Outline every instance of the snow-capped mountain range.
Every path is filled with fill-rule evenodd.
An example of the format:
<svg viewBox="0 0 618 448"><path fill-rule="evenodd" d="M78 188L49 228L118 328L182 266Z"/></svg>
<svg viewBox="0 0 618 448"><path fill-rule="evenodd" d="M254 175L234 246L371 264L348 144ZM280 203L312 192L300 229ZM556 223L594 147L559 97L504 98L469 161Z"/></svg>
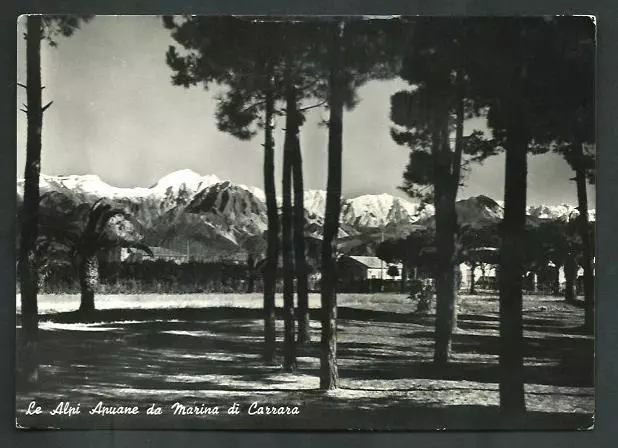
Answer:
<svg viewBox="0 0 618 448"><path fill-rule="evenodd" d="M166 175L151 187L119 188L108 184L95 175L41 176L40 183L43 213L64 214L67 202L76 206L103 198L116 207L122 208L131 213L139 226L133 228L133 236L151 245L182 249L191 243L191 251L195 256L217 257L239 252L250 237L262 235L267 226L265 193L257 187L236 184L213 175L203 176L190 170L181 170ZM405 236L416 226L432 226L434 208L387 194L376 194L342 199L340 239L347 240L374 238L379 232L379 239ZM503 207L496 201L484 195L457 201L458 220L474 225L500 220L503 216ZM320 238L325 213L326 191L308 190L304 195L306 236ZM575 208L569 205L551 206L540 205L527 207L530 218L549 219L565 217L574 212ZM23 180L17 180L17 199L20 204L23 196ZM594 220L594 209L590 217Z"/></svg>

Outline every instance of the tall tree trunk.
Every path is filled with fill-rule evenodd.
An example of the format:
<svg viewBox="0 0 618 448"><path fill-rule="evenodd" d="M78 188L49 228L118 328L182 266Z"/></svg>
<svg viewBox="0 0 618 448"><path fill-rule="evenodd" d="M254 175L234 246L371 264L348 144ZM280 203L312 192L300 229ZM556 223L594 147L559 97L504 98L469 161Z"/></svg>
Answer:
<svg viewBox="0 0 618 448"><path fill-rule="evenodd" d="M561 266L556 264L554 268L552 284L552 293L555 297L560 295L560 268Z"/></svg>
<svg viewBox="0 0 618 448"><path fill-rule="evenodd" d="M292 173L294 154L294 141L295 137L294 130L296 117L290 111L295 109L295 94L289 66L286 70L286 124L283 157L282 198L282 245L283 267L283 292L284 340L284 361L283 366L286 371L296 371L295 317L294 312L294 263L292 229Z"/></svg>
<svg viewBox="0 0 618 448"><path fill-rule="evenodd" d="M38 275L36 267L36 242L38 235L38 220L40 193L39 185L41 158L42 111L41 78L41 64L40 53L42 33L41 26L41 17L37 15L28 15L27 20L27 141L25 174L20 246L20 264L19 268L21 301L21 319L22 331L20 341L19 367L22 371L20 377L25 379L26 383L36 383L38 379L38 364L37 353L38 331L38 308L37 304L38 284Z"/></svg>
<svg viewBox="0 0 618 448"><path fill-rule="evenodd" d="M255 260L253 254L250 253L248 256L247 263L248 274L247 279L247 293L253 293L254 291L254 283L255 278L254 274L255 264Z"/></svg>
<svg viewBox="0 0 618 448"><path fill-rule="evenodd" d="M575 286L576 279L578 267L574 254L569 254L565 261L564 269L565 279L565 288L564 297L566 302L572 304L576 302L576 298L577 296Z"/></svg>
<svg viewBox="0 0 618 448"><path fill-rule="evenodd" d="M81 292L81 299L79 311L85 313L95 311L94 298L95 291L99 280L99 262L96 254L85 257L80 261L79 270L79 277Z"/></svg>
<svg viewBox="0 0 618 448"><path fill-rule="evenodd" d="M265 92L265 120L264 143L264 183L267 213L267 256L264 271L264 362L271 365L275 362L276 346L276 333L275 298L279 249L279 220L276 197L273 127L274 107L274 94L272 86L272 75L268 74L269 84Z"/></svg>
<svg viewBox="0 0 618 448"><path fill-rule="evenodd" d="M592 264L594 253L591 242L589 225L588 206L586 177L585 168L583 162L584 157L582 143L576 142L574 146L576 164L575 168L579 215L578 220L578 229L582 242L582 262L584 281L584 290L585 316L584 327L590 332L594 331L594 311L595 307L594 302L594 276Z"/></svg>
<svg viewBox="0 0 618 448"><path fill-rule="evenodd" d="M336 294L337 282L336 259L337 243L341 205L342 158L343 108L342 50L344 29L344 23L340 22L332 26L332 39L330 51L329 102L328 168L327 189L322 249L321 316L322 320L321 331L320 384L320 389L325 390L337 389L338 384L338 373L336 353L337 331L337 298Z"/></svg>
<svg viewBox="0 0 618 448"><path fill-rule="evenodd" d="M525 402L523 376L523 330L522 307L522 281L525 244L524 239L526 212L527 160L528 139L522 129L516 125L510 131L507 139L505 177L505 199L502 243L500 253L500 273L499 278L500 296L499 323L500 333L500 376L499 389L501 410L508 414L519 414L525 412ZM524 115L513 111L512 119L516 122Z"/></svg>
<svg viewBox="0 0 618 448"><path fill-rule="evenodd" d="M456 114L456 129L454 154L450 151L449 134L448 105L443 105L442 119L436 120L433 138L434 144L432 151L435 161L435 183L434 187L435 197L436 241L437 255L435 340L434 363L441 365L447 363L450 355L453 334L457 326L457 310L458 278L455 272L457 268L455 260L456 250L457 217L455 203L459 185L463 144L464 100L464 84L462 67L457 69L456 88L457 93Z"/></svg>
<svg viewBox="0 0 618 448"><path fill-rule="evenodd" d="M452 179L449 204L453 230L453 246L450 256L451 264L454 271L454 282L453 301L451 323L451 335L457 329L458 321L458 313L459 291L461 284L461 272L456 258L460 248L457 238L458 234L458 220L456 208L456 203L461 177L461 168L464 142L463 138L465 114L465 100L466 92L463 66L463 62L460 61L456 74L456 93L457 97L456 110L456 120L455 145L451 175ZM448 136L449 129L444 130ZM460 51L460 55L463 59L463 55Z"/></svg>
<svg viewBox="0 0 618 448"><path fill-rule="evenodd" d="M401 273L400 293L405 295L406 289L406 275L407 277L406 267L404 263L402 263L401 272Z"/></svg>
<svg viewBox="0 0 618 448"><path fill-rule="evenodd" d="M525 256L525 236L527 189L527 156L530 137L526 121L527 113L525 101L527 97L526 82L528 71L526 61L526 26L513 31L510 37L514 45L509 63L512 67L510 79L505 80L509 85L505 95L503 107L507 114L506 138L505 147L506 152L504 196L504 217L502 223L502 239L499 257L499 320L500 344L499 367L499 394L501 411L508 416L521 416L526 410L524 384L523 296L522 292Z"/></svg>
<svg viewBox="0 0 618 448"><path fill-rule="evenodd" d="M475 264L474 262L470 264L470 277L469 294L472 295L476 294L475 286L475 276L476 262Z"/></svg>
<svg viewBox="0 0 618 448"><path fill-rule="evenodd" d="M310 327L308 289L308 276L305 252L304 225L304 192L302 168L302 157L299 140L298 131L298 124L295 128L293 174L294 206L294 245L295 261L296 281L298 305L298 342L302 344L310 341ZM295 116L300 113L295 108ZM300 119L299 115L296 120Z"/></svg>
<svg viewBox="0 0 618 448"><path fill-rule="evenodd" d="M436 212L436 244L438 256L436 274L436 310L434 363L441 365L446 364L449 359L452 341L452 336L456 323L456 282L453 258L455 249L455 224L456 216L454 212L454 203L441 188L436 188L435 208Z"/></svg>

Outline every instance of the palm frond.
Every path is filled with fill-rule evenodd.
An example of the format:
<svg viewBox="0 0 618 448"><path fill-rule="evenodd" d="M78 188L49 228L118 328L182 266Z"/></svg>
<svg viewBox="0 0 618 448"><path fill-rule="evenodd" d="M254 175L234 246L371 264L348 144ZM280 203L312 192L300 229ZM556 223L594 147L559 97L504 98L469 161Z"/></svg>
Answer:
<svg viewBox="0 0 618 448"><path fill-rule="evenodd" d="M88 214L86 226L84 230L84 235L91 234L95 234L97 226L101 217L107 210L111 209L111 205L103 203L103 199L99 199L91 206Z"/></svg>
<svg viewBox="0 0 618 448"><path fill-rule="evenodd" d="M132 248L140 250L144 252L149 256L154 258L154 254L148 245L138 242L132 242L124 241L121 246L121 247L128 248Z"/></svg>
<svg viewBox="0 0 618 448"><path fill-rule="evenodd" d="M143 243L135 241L124 240L120 239L109 239L102 245L101 249L110 249L118 247L125 248L129 248L141 250L153 258L155 256L149 246Z"/></svg>
<svg viewBox="0 0 618 448"><path fill-rule="evenodd" d="M131 216L127 212L122 209L116 208L110 208L100 215L97 230L98 234L99 233L103 232L111 219L117 216L121 216L127 219L131 219Z"/></svg>
<svg viewBox="0 0 618 448"><path fill-rule="evenodd" d="M69 229L50 226L49 227L43 226L40 231L40 235L59 244L63 245L67 247L73 247L77 245L80 239L81 235L79 232L71 232Z"/></svg>

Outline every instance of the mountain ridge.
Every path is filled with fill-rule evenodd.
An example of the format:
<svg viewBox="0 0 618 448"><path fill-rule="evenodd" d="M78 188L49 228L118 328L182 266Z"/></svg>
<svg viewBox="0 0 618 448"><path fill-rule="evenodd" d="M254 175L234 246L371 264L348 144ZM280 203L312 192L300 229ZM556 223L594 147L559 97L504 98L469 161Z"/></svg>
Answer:
<svg viewBox="0 0 618 448"><path fill-rule="evenodd" d="M147 244L172 248L183 247L190 241L195 245L191 253L225 252L229 254L243 252L246 240L263 234L267 227L265 196L261 189L224 180L212 174L203 176L191 170L179 170L166 175L150 187L121 188L109 185L96 175L41 176L41 194L56 193L42 203L43 213L61 213L53 196L59 196L76 206L102 199L108 200L113 206L124 209L133 215L139 224L139 231L134 232L134 239L143 239ZM378 194L367 194L351 198L342 198L340 238L345 239L349 248L359 247L367 244L376 245L374 240L404 237L420 225L431 227L434 211L432 206L406 200L386 193ZM503 209L500 203L487 196L482 195L457 201L458 214L461 220L474 226L502 220ZM325 214L326 192L322 190L307 190L304 195L306 236L320 239ZM528 207L529 219L555 219L570 216L577 208L564 203L558 206L537 205ZM23 180L17 180L17 201L22 202Z"/></svg>

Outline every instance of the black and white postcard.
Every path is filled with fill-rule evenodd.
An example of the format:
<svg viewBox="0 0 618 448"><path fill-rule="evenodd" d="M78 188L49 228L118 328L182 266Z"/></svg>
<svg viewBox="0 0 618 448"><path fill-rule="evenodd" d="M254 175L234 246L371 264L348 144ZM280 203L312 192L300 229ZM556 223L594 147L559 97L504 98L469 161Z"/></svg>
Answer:
<svg viewBox="0 0 618 448"><path fill-rule="evenodd" d="M595 91L596 25L594 17L426 17L72 16L24 15L18 19L16 233L16 427L23 429L450 430L581 430L595 427Z"/></svg>

